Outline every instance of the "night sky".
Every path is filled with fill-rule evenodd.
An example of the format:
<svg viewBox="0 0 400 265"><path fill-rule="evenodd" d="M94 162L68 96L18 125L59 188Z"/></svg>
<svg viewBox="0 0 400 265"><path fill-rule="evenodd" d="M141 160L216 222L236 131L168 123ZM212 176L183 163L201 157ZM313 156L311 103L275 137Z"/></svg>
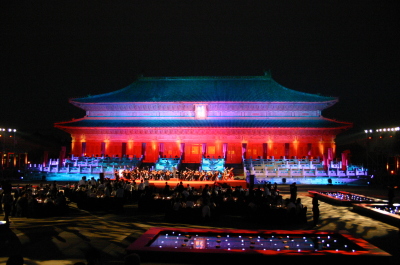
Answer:
<svg viewBox="0 0 400 265"><path fill-rule="evenodd" d="M400 93L400 1L284 1L280 0L274 1L188 1L114 1L50 0L46 1L4 1L0 8L0 58L1 114L0 127L10 127L28 131L51 130L54 123L83 117L85 112L68 103L69 98L106 93L120 89L132 83L137 76L230 76L263 75L264 71L271 71L273 79L285 87L299 91L339 97L339 103L323 112L325 117L354 123L355 127L361 129L400 125L398 104Z"/></svg>

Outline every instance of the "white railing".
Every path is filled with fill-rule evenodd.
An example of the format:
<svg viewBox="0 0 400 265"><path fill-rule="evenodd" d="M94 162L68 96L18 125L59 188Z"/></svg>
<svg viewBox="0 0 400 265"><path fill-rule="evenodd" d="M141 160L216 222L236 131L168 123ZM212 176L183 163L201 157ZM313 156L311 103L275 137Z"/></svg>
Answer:
<svg viewBox="0 0 400 265"><path fill-rule="evenodd" d="M119 158L115 157L111 158L105 157L73 157L69 159L65 159L60 163L59 159L50 159L48 163L47 162L45 167L41 164L29 164L26 169L26 171L31 172L37 172L60 173L68 173L72 174L79 173L89 174L104 173L113 173L117 170L124 169L133 169L138 166L142 159L142 157L138 158L134 157L130 159L126 157Z"/></svg>
<svg viewBox="0 0 400 265"><path fill-rule="evenodd" d="M368 176L368 172L365 168L353 165L349 165L345 170L343 170L341 161L336 162L330 161L329 165L324 166L324 162L317 159L275 159L243 159L244 171L246 175L253 175L257 178L280 177L296 177L300 178L309 177L348 177L346 178Z"/></svg>

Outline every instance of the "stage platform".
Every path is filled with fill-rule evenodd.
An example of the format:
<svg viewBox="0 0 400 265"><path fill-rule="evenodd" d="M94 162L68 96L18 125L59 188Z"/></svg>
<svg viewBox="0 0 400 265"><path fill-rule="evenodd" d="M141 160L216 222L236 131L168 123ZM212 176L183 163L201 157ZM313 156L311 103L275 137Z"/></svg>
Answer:
<svg viewBox="0 0 400 265"><path fill-rule="evenodd" d="M230 186L233 187L237 187L239 186L245 189L248 188L248 183L244 180L227 180L225 181L182 181L182 182L185 187L189 184L192 187L197 189L206 185L211 186L218 185L224 187ZM181 181L178 179L171 179L169 180L150 180L149 182L151 186L155 186L157 188L164 188L166 181L171 188L172 188L178 185ZM136 180L136 183L140 183L140 181Z"/></svg>

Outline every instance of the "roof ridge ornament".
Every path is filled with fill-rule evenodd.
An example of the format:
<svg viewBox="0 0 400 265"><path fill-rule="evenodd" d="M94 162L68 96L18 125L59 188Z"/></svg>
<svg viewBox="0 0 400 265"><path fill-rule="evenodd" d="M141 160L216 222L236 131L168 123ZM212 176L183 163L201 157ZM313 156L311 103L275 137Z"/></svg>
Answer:
<svg viewBox="0 0 400 265"><path fill-rule="evenodd" d="M271 78L272 76L271 70L265 70L263 71L264 73L265 78L266 77Z"/></svg>

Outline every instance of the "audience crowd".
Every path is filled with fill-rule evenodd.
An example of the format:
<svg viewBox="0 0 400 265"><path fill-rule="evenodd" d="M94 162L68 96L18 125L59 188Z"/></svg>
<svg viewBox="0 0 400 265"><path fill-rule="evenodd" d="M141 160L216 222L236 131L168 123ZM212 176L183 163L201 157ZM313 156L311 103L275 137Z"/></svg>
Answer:
<svg viewBox="0 0 400 265"><path fill-rule="evenodd" d="M9 222L9 216L20 217L42 217L66 214L68 210L67 199L57 183L45 184L41 183L37 186L33 186L29 184L21 186L12 187L10 183L6 181L2 181L2 187L0 196L2 203L2 209L0 206L0 212L4 210L4 221Z"/></svg>
<svg viewBox="0 0 400 265"><path fill-rule="evenodd" d="M69 202L75 202L78 208L93 211L112 211L116 213L123 213L125 204L137 204L139 211L160 211L165 214L165 220L172 222L199 222L218 221L221 216L238 215L251 221L280 224L297 223L305 223L307 207L303 206L300 200L293 191L289 198L283 198L279 191L277 184L265 183L254 188L246 189L240 186L234 187L225 184L220 186L216 181L212 186L207 184L196 188L191 186L190 182L185 184L181 181L176 185L171 187L166 180L164 187L160 188L150 184L148 180L142 179L138 181L130 179L98 179L82 177L81 181L61 185L56 182L41 182L38 186L26 185L19 185L12 187L8 181L1 182L0 198L1 202L0 212L4 212L4 221L9 222L10 216L31 218L61 215L68 215Z"/></svg>
<svg viewBox="0 0 400 265"><path fill-rule="evenodd" d="M225 184L220 186L216 181L213 185L206 184L197 188L181 182L171 188L166 180L164 188L158 188L150 184L148 180L143 179L139 181L121 178L117 180L105 178L104 180L82 177L81 181L74 183L68 183L62 186L55 182L49 183L40 183L37 187L29 184L22 187L17 186L12 189L6 182L2 184L2 205L5 215L5 220L8 220L9 216L24 217L41 217L67 214L69 202L75 202L78 208L93 211L111 211L117 213L123 213L125 204L137 204L140 211L160 211L165 212L166 220L175 221L185 221L216 220L222 215L241 215L245 217L263 222L305 222L307 208L302 205L300 198L291 194L290 198L284 199L280 193L276 184L266 183L251 189L245 189L241 186L233 187Z"/></svg>
<svg viewBox="0 0 400 265"><path fill-rule="evenodd" d="M113 180L107 178L103 180L87 179L83 178L77 183L72 184L68 183L64 188L64 194L71 201L76 202L80 209L112 211L119 213L124 211L124 204L137 203L139 211L152 211L165 212L166 220L187 222L192 221L216 220L222 215L243 215L251 219L268 222L305 222L307 208L302 205L301 199L291 194L290 198L283 199L279 192L277 184L266 183L253 189L245 189L241 186L233 187L225 184L220 186L216 181L213 185L206 184L197 188L193 187L189 184L184 185L182 181L172 188L167 181L162 189L150 184L148 180L143 179L139 181L123 179Z"/></svg>

